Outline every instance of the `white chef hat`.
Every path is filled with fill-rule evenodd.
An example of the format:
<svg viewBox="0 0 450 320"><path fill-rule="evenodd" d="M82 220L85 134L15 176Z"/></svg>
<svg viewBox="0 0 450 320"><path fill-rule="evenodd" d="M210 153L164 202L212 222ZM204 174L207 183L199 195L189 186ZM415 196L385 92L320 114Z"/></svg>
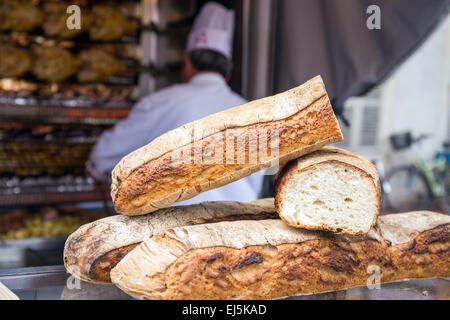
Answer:
<svg viewBox="0 0 450 320"><path fill-rule="evenodd" d="M202 7L200 12L196 18L188 38L187 46L186 50L188 53L196 49L207 49L216 51L222 54L230 60L232 56L232 46L234 26L234 12L215 2L208 2Z"/></svg>

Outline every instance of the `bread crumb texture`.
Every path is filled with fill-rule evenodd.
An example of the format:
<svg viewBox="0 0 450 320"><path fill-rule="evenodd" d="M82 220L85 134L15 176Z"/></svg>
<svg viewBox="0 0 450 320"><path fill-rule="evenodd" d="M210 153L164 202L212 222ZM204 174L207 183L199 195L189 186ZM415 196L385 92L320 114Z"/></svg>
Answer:
<svg viewBox="0 0 450 320"><path fill-rule="evenodd" d="M280 213L283 219L291 225L312 229L321 229L355 235L368 233L379 210L379 201L376 187L371 176L355 167L335 161L321 164L306 169L291 177L282 189L280 196Z"/></svg>

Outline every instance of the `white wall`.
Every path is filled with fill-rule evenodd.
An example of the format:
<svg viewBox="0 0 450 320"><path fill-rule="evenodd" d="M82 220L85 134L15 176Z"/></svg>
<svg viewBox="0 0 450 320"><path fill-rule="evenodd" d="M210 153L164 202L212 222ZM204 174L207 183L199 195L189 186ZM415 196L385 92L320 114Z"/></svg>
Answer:
<svg viewBox="0 0 450 320"><path fill-rule="evenodd" d="M429 133L434 136L422 144L421 150L427 158L431 158L444 140L449 140L450 100L450 16L445 20L426 41L387 81L383 86L381 102L381 108L379 128L379 149L387 166L414 161L414 151L392 153L388 139L389 134L405 131L411 131L415 134Z"/></svg>

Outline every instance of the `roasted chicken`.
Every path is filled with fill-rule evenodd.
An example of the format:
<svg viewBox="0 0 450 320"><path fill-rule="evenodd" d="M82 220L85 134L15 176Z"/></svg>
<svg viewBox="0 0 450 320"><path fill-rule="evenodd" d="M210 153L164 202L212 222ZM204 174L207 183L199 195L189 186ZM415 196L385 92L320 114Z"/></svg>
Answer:
<svg viewBox="0 0 450 320"><path fill-rule="evenodd" d="M106 5L94 5L91 12L93 21L89 29L89 36L91 40L100 41L112 41L120 39L123 35L131 33L135 30L136 26L135 22L127 20L121 12L114 7Z"/></svg>
<svg viewBox="0 0 450 320"><path fill-rule="evenodd" d="M79 57L82 65L81 70L77 73L78 81L83 83L90 82L100 82L105 81L109 78L113 76L121 73L125 71L125 65L120 61L116 58L103 50L97 49L93 49L85 50L81 51Z"/></svg>
<svg viewBox="0 0 450 320"><path fill-rule="evenodd" d="M24 50L8 44L0 44L0 78L17 78L23 75L28 71L31 71L35 77L42 81L51 82L60 82L67 79L76 73L79 82L83 83L98 82L102 82L107 80L111 77L123 73L127 68L121 61L105 50L94 48L83 50L76 56L66 49L54 46L33 46L31 54Z"/></svg>
<svg viewBox="0 0 450 320"><path fill-rule="evenodd" d="M40 46L36 46L32 48L34 60L32 72L39 80L50 82L60 82L70 77L76 73L79 65L79 62L77 58L73 56L71 52L65 49L56 46L50 47Z"/></svg>
<svg viewBox="0 0 450 320"><path fill-rule="evenodd" d="M21 76L31 69L31 58L29 54L24 50L8 44L0 44L0 78L16 78Z"/></svg>
<svg viewBox="0 0 450 320"><path fill-rule="evenodd" d="M12 31L23 32L29 31L42 24L43 20L43 13L41 9L28 0L0 0L0 30L4 31L8 30Z"/></svg>
<svg viewBox="0 0 450 320"><path fill-rule="evenodd" d="M44 6L44 11L46 19L42 27L46 35L52 37L58 37L63 39L67 39L72 38L82 33L87 32L90 25L92 21L92 17L86 10L82 10L81 15L81 29L77 29L69 30L66 25L67 19L66 8L67 10L67 4L63 2L47 2Z"/></svg>

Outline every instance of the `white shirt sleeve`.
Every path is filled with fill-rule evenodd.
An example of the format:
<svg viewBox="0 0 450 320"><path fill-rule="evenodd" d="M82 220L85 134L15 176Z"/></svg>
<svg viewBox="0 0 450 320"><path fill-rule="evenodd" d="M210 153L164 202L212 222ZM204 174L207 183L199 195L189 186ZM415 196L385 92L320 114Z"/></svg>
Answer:
<svg viewBox="0 0 450 320"><path fill-rule="evenodd" d="M120 121L112 128L103 132L93 149L87 164L87 168L96 179L103 181L109 181L112 170L119 161L127 154L145 145L149 142L149 136L152 129L158 121L159 115L151 111L151 98L145 98L134 106L128 117Z"/></svg>

